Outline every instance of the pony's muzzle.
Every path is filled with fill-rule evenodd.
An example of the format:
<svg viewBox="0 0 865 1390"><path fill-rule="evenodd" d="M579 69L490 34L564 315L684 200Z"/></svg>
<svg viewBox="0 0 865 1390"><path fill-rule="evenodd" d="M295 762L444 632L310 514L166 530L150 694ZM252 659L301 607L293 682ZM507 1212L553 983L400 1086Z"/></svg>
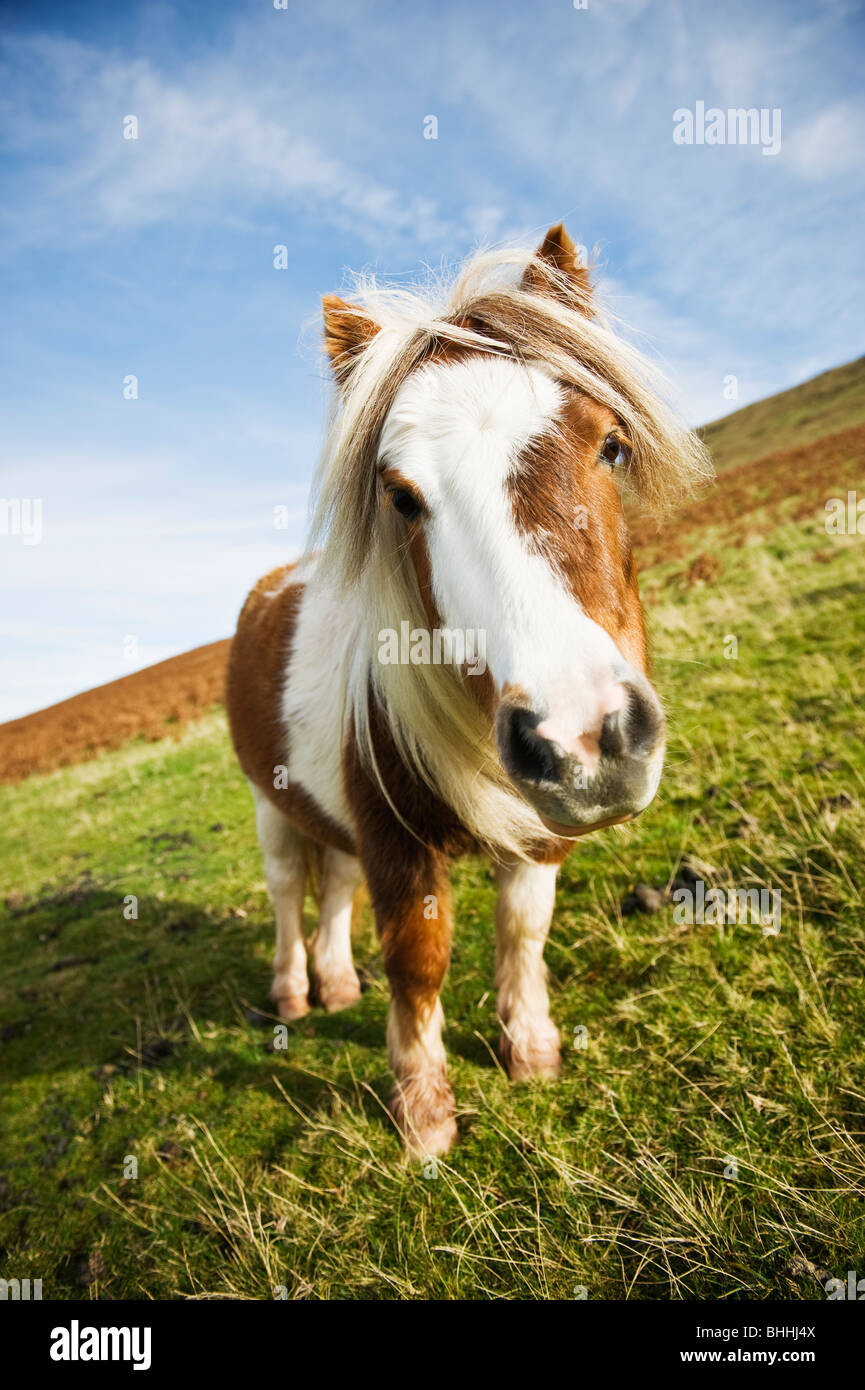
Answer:
<svg viewBox="0 0 865 1390"><path fill-rule="evenodd" d="M500 756L507 773L525 799L533 805L549 829L563 835L580 834L633 817L648 806L657 789L664 755L665 723L659 700L648 681L634 670L633 676L611 688L594 728L567 734L567 721L556 721L519 702L506 698L499 707L496 720L496 734Z"/></svg>

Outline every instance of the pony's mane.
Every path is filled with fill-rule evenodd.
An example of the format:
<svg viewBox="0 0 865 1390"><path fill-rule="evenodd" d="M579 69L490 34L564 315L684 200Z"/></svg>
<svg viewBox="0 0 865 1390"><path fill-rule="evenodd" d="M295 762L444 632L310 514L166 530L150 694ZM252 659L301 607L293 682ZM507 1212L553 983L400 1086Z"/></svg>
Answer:
<svg viewBox="0 0 865 1390"><path fill-rule="evenodd" d="M712 476L704 446L666 404L664 378L630 343L614 331L609 316L599 308L584 277L570 277L536 254L519 247L481 251L467 260L451 280L429 276L421 286L382 285L372 276L356 275L350 303L356 314L379 327L357 356L335 396L322 458L313 485L314 510L309 549L320 549L316 581L332 585L360 605L359 626L335 676L345 685L346 736L353 736L392 805L391 795L378 774L370 727L370 695L383 707L404 763L450 805L490 851L525 856L528 847L546 834L536 813L515 792L500 763L490 731L455 667L381 665L377 660L377 633L408 619L413 627L428 627L411 561L393 509L380 507L377 455L382 429L399 390L409 375L449 344L539 365L616 413L633 446L627 482L650 511L664 512Z"/></svg>

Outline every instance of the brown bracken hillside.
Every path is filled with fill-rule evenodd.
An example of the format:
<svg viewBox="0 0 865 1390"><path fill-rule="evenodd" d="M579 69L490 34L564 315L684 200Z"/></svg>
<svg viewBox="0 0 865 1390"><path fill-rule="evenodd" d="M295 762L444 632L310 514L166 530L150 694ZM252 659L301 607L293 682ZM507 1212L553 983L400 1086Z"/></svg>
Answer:
<svg viewBox="0 0 865 1390"><path fill-rule="evenodd" d="M34 772L48 772L61 766L80 762L101 751L118 747L135 737L158 740L222 700L229 641L225 639L201 647L80 694L48 708L0 725L0 781L17 781Z"/></svg>

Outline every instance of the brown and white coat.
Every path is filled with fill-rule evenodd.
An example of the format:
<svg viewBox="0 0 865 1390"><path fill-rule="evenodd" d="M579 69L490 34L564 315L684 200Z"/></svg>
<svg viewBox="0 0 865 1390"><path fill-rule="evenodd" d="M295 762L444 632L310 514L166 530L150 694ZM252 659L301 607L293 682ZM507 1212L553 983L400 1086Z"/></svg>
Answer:
<svg viewBox="0 0 865 1390"><path fill-rule="evenodd" d="M301 911L311 863L319 869L319 924L312 942L313 998L332 1011L360 997L349 941L353 898L366 879L391 987L388 1048L397 1083L391 1108L411 1152L444 1153L456 1137L454 1098L447 1079L440 997L452 940L449 865L467 851L487 853L498 867L497 984L503 1062L514 1079L557 1072L560 1040L550 1017L543 952L553 910L557 869L578 835L637 815L654 797L663 761L664 719L646 672L646 644L636 573L615 472L622 472L650 503L668 500L707 472L702 450L663 405L644 365L601 317L570 238L557 226L534 255L490 252L470 260L441 309L420 295L363 284L355 301L324 300L325 342L337 384L336 406L317 482L318 505L313 538L322 550L259 581L243 608L229 658L228 709L237 755L252 787L278 934L272 994L283 1018L299 1018L311 1004ZM407 623L416 631L484 632L486 648L483 666L382 661L381 637Z"/></svg>

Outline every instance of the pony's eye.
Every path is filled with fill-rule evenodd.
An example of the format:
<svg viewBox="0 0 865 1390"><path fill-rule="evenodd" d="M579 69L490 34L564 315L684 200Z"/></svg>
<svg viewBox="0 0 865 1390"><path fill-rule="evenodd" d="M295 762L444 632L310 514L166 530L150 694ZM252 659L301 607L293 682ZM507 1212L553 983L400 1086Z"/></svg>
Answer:
<svg viewBox="0 0 865 1390"><path fill-rule="evenodd" d="M615 468L627 463L631 455L631 448L618 435L612 433L607 436L599 455L610 467Z"/></svg>
<svg viewBox="0 0 865 1390"><path fill-rule="evenodd" d="M421 516L422 510L421 504L415 495L406 489L395 488L390 491L391 499L396 510L408 521L415 521Z"/></svg>

